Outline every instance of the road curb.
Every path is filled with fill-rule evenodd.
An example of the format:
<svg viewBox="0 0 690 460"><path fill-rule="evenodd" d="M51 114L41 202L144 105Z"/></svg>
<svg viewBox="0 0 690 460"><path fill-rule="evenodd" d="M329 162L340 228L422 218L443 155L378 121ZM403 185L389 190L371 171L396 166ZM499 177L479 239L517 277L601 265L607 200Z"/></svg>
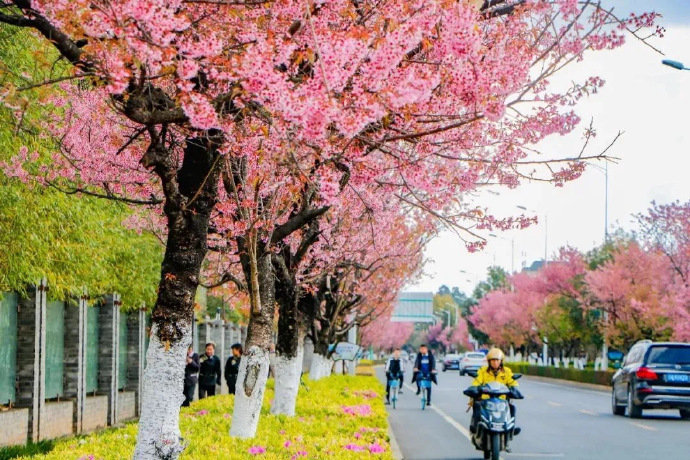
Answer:
<svg viewBox="0 0 690 460"><path fill-rule="evenodd" d="M388 431L389 439L392 455L395 460L403 460L402 453L398 444L397 441L389 422Z"/></svg>
<svg viewBox="0 0 690 460"><path fill-rule="evenodd" d="M558 384L562 385L591 390L603 392L611 392L611 387L609 386L579 382L540 376L536 376L524 374L522 378L539 381L546 383Z"/></svg>
<svg viewBox="0 0 690 460"><path fill-rule="evenodd" d="M391 450L392 455L395 460L403 460L402 453L389 421L388 421L388 433ZM381 367L385 367L381 364L376 364L372 367L376 368ZM391 416L387 409L387 419Z"/></svg>

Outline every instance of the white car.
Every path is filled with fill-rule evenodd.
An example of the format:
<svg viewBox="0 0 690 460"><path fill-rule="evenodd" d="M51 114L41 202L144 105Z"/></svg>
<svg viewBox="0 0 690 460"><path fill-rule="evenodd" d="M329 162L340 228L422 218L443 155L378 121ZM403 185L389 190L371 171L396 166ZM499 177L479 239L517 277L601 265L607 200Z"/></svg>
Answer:
<svg viewBox="0 0 690 460"><path fill-rule="evenodd" d="M487 366L487 362L485 354L481 352L467 352L462 355L459 364L459 373L461 377L467 374L472 375L476 375L476 372L482 367Z"/></svg>

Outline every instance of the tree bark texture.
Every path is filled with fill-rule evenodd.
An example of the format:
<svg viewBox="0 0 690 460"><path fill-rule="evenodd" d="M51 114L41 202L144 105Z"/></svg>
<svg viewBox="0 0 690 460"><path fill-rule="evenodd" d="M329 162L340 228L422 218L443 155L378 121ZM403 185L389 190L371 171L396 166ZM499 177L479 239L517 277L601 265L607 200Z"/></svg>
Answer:
<svg viewBox="0 0 690 460"><path fill-rule="evenodd" d="M184 362L187 350L192 340L191 327L183 328L183 338L173 343L166 350L166 345L161 342L158 336L158 327L155 323L152 328L152 334L146 357L147 363L143 378L142 412L139 422L139 427L136 450L134 455L134 459L176 459L186 446L182 439L179 427L179 411L184 398L183 393L184 367L179 364Z"/></svg>
<svg viewBox="0 0 690 460"><path fill-rule="evenodd" d="M195 297L202 264L207 252L207 238L210 216L217 199L218 170L216 163L217 154L210 141L202 139L189 139L185 151L185 157L180 169L173 160L171 152L155 138L142 161L150 165L161 179L165 197L164 211L167 218L168 235L158 291L158 295L152 316L152 334L143 383L142 408L134 459L176 459L184 448L178 427L184 372L186 351L191 342L191 332Z"/></svg>
<svg viewBox="0 0 690 460"><path fill-rule="evenodd" d="M257 264L259 288L260 309L256 311L252 305L250 322L248 327L246 345L246 351L241 362L238 376L232 422L229 435L241 438L252 438L256 435L269 369L269 347L272 342L273 320L275 312L275 299L274 292L275 284L270 253L263 252L257 255Z"/></svg>

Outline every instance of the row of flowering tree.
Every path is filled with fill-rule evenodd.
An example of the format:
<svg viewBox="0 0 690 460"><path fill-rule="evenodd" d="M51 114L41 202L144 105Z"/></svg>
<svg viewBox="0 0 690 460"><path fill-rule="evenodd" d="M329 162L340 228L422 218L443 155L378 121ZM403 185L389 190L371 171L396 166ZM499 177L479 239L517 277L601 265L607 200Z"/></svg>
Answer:
<svg viewBox="0 0 690 460"><path fill-rule="evenodd" d="M279 313L279 354L284 370L294 365L301 333L309 334L321 350L354 324L372 321L388 309L397 290L419 269L422 245L442 226L455 230L473 250L484 245L483 232L527 226L536 220L528 216L497 217L476 204L471 193L485 186L516 187L525 180L543 180L559 185L579 177L589 160L606 159L602 152L577 151L559 156L540 154L534 145L549 135L572 133L580 120L572 109L579 99L596 91L603 82L595 76L558 93L550 90L549 79L587 51L620 47L625 35L653 25L654 13L620 19L599 3L564 0L496 1L419 0L411 2L354 0L315 1L135 0L1 0L0 21L44 39L33 55L43 77L21 85L3 84L1 101L16 112L18 128L40 133L44 142L53 143L53 155L45 157L22 149L6 171L22 179L61 190L127 202L139 210L130 223L157 233L165 245L144 380L143 402L135 458L176 458L183 449L178 423L184 356L190 341L196 286L229 284L249 298L247 352L239 373L231 435L254 437L260 414L275 316ZM53 108L53 118L25 120L22 109L33 102ZM289 414L294 391L286 390L281 407Z"/></svg>
<svg viewBox="0 0 690 460"><path fill-rule="evenodd" d="M488 335L492 342L506 346L538 346L545 336L557 352L568 356L590 347L600 346L605 337L610 345L625 350L639 339L690 341L690 238L690 202L675 202L665 205L653 204L646 214L637 216L640 230L632 236L619 238L585 255L571 249L562 249L558 258L535 273L523 272L508 277L505 287L492 291L485 295L473 309L470 320L476 327Z"/></svg>

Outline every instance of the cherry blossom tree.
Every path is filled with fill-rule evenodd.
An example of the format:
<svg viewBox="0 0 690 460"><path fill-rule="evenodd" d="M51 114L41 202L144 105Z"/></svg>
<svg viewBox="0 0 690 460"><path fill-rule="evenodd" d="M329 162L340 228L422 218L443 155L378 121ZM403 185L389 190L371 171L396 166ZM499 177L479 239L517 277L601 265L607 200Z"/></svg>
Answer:
<svg viewBox="0 0 690 460"><path fill-rule="evenodd" d="M675 272L665 254L657 250L646 251L633 241L618 248L612 259L595 271L587 273L586 280L590 295L588 306L608 313L608 320L604 325L609 342L613 345L625 349L639 339L668 340L676 335L674 328L678 327L678 338L685 337L687 329L684 322L687 318L687 297L677 291L674 279Z"/></svg>
<svg viewBox="0 0 690 460"><path fill-rule="evenodd" d="M585 264L581 255L575 250L563 248L556 259L534 274L523 272L511 276L506 280L509 286L487 293L473 309L470 320L476 327L489 336L491 341L502 346L520 346L538 341L545 333L544 329L551 326L547 321L553 318L556 312L549 307L557 306L560 298L579 298L578 279L584 275Z"/></svg>
<svg viewBox="0 0 690 460"><path fill-rule="evenodd" d="M380 316L362 329L361 336L361 345L364 347L372 347L377 350L391 350L405 344L412 334L414 328L414 324L410 322L394 322L390 321L390 316Z"/></svg>
<svg viewBox="0 0 690 460"><path fill-rule="evenodd" d="M276 372L276 391L272 412L293 416L301 368L303 347L301 340L308 335L314 345L315 353L312 360L311 377L316 380L328 373L331 367L328 347L344 338L353 325L363 326L376 317L388 311L404 282L416 273L415 267L420 266L423 241L422 228L410 227L400 209L392 206L363 191L356 194L346 191L336 205L332 206L322 220L316 221L304 232L297 232L292 240L283 244L273 258L276 275L276 296L279 306L277 366L284 369L283 376Z"/></svg>
<svg viewBox="0 0 690 460"><path fill-rule="evenodd" d="M602 158L602 153L579 152L557 158L536 155L533 145L549 135L570 133L580 121L570 107L603 83L594 77L559 94L549 90L548 79L586 51L619 47L626 32L652 25L655 15L632 16L621 21L601 5L568 0L530 1L503 9L477 10L477 2L440 0L397 2L338 1L309 3L277 1L267 3L181 0L69 1L7 0L0 2L0 22L34 30L71 66L67 73L36 84L51 88L57 116L40 129L60 142L53 157L45 160L23 150L9 169L53 187L122 201L154 209L140 218L160 225L166 242L144 381L143 404L135 458L176 458L182 450L178 425L184 352L190 342L193 301L209 242L231 248L242 269L242 279L233 277L250 295L250 318L246 356L239 374L233 434L249 438L260 409L274 310L273 255L274 247L327 212L346 186L356 190L372 182L410 210L410 219L430 216L465 237L472 249L482 245L481 231L525 226L534 220L523 216L500 219L461 199L466 193L491 183L515 188L522 180L547 180L559 185L580 176L587 160ZM4 87L3 102L16 110L21 123L22 88Z"/></svg>

